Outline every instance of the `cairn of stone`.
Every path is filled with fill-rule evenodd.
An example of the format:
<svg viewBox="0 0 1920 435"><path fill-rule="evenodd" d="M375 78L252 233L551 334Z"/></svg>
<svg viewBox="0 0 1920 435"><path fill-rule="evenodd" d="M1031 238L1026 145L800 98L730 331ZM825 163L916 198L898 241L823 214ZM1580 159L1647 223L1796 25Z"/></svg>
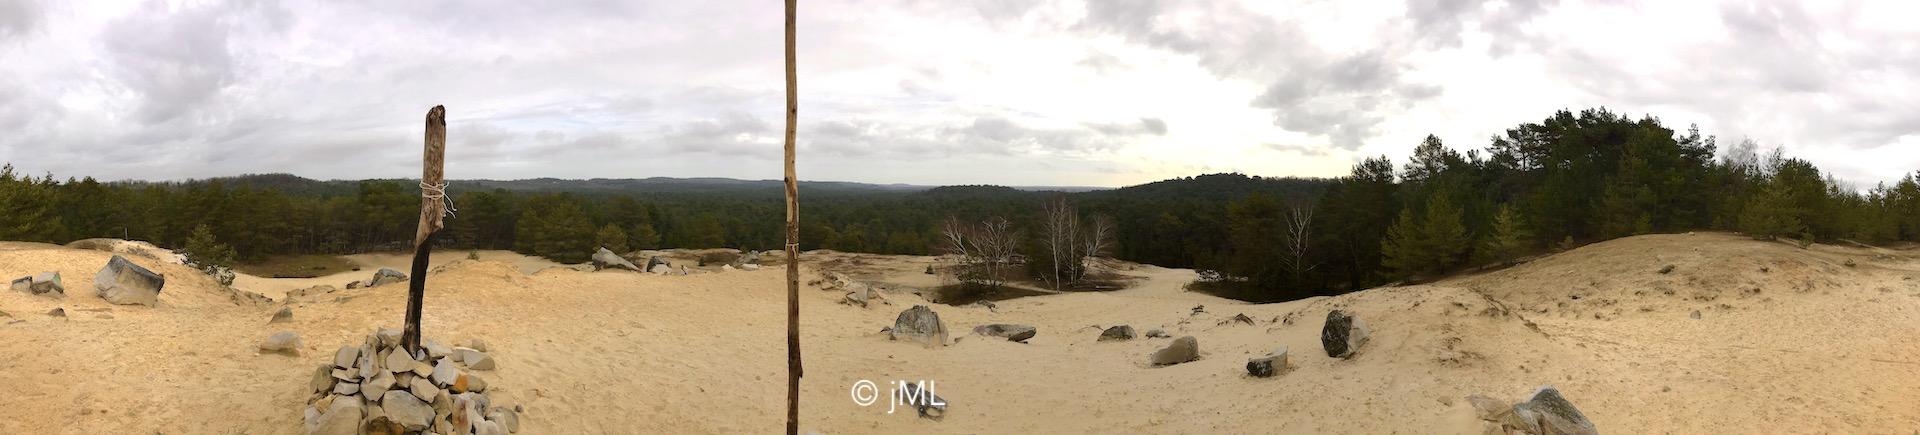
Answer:
<svg viewBox="0 0 1920 435"><path fill-rule="evenodd" d="M424 340L417 354L410 354L400 345L402 332L398 329L381 328L361 344L344 346L334 353L330 362L315 366L309 388L312 395L304 408L306 434L430 433L487 435L517 433L519 416L514 407L495 404L488 395L488 382L473 372L494 370L496 363L486 352L485 343L475 340L467 346L449 347L430 339Z"/></svg>

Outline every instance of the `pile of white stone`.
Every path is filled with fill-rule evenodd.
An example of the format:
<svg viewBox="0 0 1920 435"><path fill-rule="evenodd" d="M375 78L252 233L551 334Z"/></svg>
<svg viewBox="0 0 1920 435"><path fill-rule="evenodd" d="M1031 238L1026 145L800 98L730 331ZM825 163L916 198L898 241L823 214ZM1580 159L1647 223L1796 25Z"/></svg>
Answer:
<svg viewBox="0 0 1920 435"><path fill-rule="evenodd" d="M401 330L381 328L358 346L344 346L335 353L333 361L316 367L310 386L313 394L304 410L306 433L313 434L423 433L487 435L518 432L518 408L494 405L487 392L488 384L472 371L491 371L496 363L486 352L486 345L477 339L463 347L448 347L432 340L424 340L417 354L410 355L401 345Z"/></svg>

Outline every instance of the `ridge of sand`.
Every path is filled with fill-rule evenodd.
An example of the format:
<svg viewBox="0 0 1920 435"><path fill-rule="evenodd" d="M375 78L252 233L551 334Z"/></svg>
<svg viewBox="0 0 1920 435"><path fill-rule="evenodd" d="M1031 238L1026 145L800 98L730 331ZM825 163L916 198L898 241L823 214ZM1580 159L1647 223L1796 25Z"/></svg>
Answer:
<svg viewBox="0 0 1920 435"><path fill-rule="evenodd" d="M1142 266L1117 272L1142 277L1133 288L1103 293L1070 293L999 301L996 309L931 305L960 342L940 349L889 340L877 332L908 306L926 303L910 293L887 294L892 304L867 309L835 303L840 292L802 288L803 429L832 433L1481 433L1464 396L1475 392L1516 398L1543 384L1555 385L1606 433L1869 433L1920 427L1920 333L1920 262L1912 252L1817 245L1809 250L1722 234L1636 236L1597 244L1504 269L1434 282L1273 304L1249 304L1181 291L1193 271ZM509 261L465 261L465 251L452 251L428 281L425 333L452 340L485 339L504 364L488 378L498 402L524 404L523 433L757 433L783 426L785 297L780 268L676 276L549 269L530 274ZM279 305L235 305L211 281L182 266L132 258L169 278L159 308L112 306L92 295L91 276L110 256L103 252L44 246L0 250L0 278L59 269L69 290L63 301L5 291L1 296L0 373L0 433L299 433L306 377L326 354L379 326L397 326L403 316L405 285L343 291L346 300L294 303L292 323L265 324ZM933 380L951 408L941 422L854 404L848 388L862 380ZM803 262L803 282L857 260L875 267L854 271L862 279L909 283L939 258L818 252ZM1121 324L1199 338L1201 360L1151 369L1145 359L1167 339L1095 342L1099 327ZM1317 340L1328 309L1351 310L1373 327L1373 339L1351 360L1327 359ZM1292 370L1269 380L1246 377L1244 361L1280 346L1292 348ZM1037 326L1040 333L1025 345L965 334L986 322ZM255 354L256 343L279 330L297 331L307 343L300 357ZM66 321L41 314L56 306L69 310ZM1255 325L1228 322L1244 312Z"/></svg>

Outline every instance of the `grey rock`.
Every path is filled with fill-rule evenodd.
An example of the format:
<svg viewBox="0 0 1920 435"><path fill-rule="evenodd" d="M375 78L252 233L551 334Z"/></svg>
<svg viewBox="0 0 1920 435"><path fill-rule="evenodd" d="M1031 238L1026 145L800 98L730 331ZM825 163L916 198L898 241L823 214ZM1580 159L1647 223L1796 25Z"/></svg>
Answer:
<svg viewBox="0 0 1920 435"><path fill-rule="evenodd" d="M156 305L158 297L165 283L164 277L129 261L115 254L101 271L96 274L94 285L96 290L96 294L113 304L126 305L136 304L150 306Z"/></svg>
<svg viewBox="0 0 1920 435"><path fill-rule="evenodd" d="M16 291L26 293L32 293L33 278L30 276L26 276L10 281L10 289Z"/></svg>
<svg viewBox="0 0 1920 435"><path fill-rule="evenodd" d="M293 331L281 331L270 336L259 345L259 349L264 352L275 353L281 353L289 355L298 355L303 343L299 335Z"/></svg>
<svg viewBox="0 0 1920 435"><path fill-rule="evenodd" d="M1323 327L1321 338L1324 349L1329 357L1340 358L1351 358L1361 346L1367 342L1370 332L1366 327L1364 322L1355 318L1344 310L1331 310Z"/></svg>
<svg viewBox="0 0 1920 435"><path fill-rule="evenodd" d="M420 347L425 350L430 358L442 358L452 354L452 348L430 339L426 339L421 342Z"/></svg>
<svg viewBox="0 0 1920 435"><path fill-rule="evenodd" d="M334 382L332 375L334 369L328 364L321 364L316 367L310 383L310 389L316 393L330 391Z"/></svg>
<svg viewBox="0 0 1920 435"><path fill-rule="evenodd" d="M1270 377L1279 372L1285 371L1288 366L1288 348L1283 346L1274 352L1262 357L1249 359L1246 367L1249 374L1256 377Z"/></svg>
<svg viewBox="0 0 1920 435"><path fill-rule="evenodd" d="M1135 330L1129 325L1118 325L1104 329L1097 341L1121 341L1134 339L1136 336Z"/></svg>
<svg viewBox="0 0 1920 435"><path fill-rule="evenodd" d="M646 271L654 273L666 273L662 270L670 271L672 266L669 260L659 256L650 257L646 265Z"/></svg>
<svg viewBox="0 0 1920 435"><path fill-rule="evenodd" d="M1161 329L1150 329L1143 335L1148 338L1167 338L1172 337Z"/></svg>
<svg viewBox="0 0 1920 435"><path fill-rule="evenodd" d="M508 433L517 433L519 429L518 415L513 410L500 407L494 407L487 414L487 420L499 423Z"/></svg>
<svg viewBox="0 0 1920 435"><path fill-rule="evenodd" d="M382 370L378 374L362 383L361 388L362 395L370 399L380 398L396 385L396 381L393 375L389 372Z"/></svg>
<svg viewBox="0 0 1920 435"><path fill-rule="evenodd" d="M474 349L466 347L454 347L451 356L456 362L471 363L470 357L474 357L476 360L480 353L480 352Z"/></svg>
<svg viewBox="0 0 1920 435"><path fill-rule="evenodd" d="M409 384L409 390L417 397L423 401L431 403L436 400L442 391L432 383L429 379L416 377Z"/></svg>
<svg viewBox="0 0 1920 435"><path fill-rule="evenodd" d="M290 307L283 307L273 314L269 321L269 324L288 322L292 320L293 313Z"/></svg>
<svg viewBox="0 0 1920 435"><path fill-rule="evenodd" d="M1514 414L1523 421L1532 422L1540 434L1551 435L1597 435L1598 433L1593 423L1568 401L1553 386L1541 386L1529 400L1513 406Z"/></svg>
<svg viewBox="0 0 1920 435"><path fill-rule="evenodd" d="M388 354L383 360L383 365L388 372L410 372L415 366L416 361L403 349L396 349Z"/></svg>
<svg viewBox="0 0 1920 435"><path fill-rule="evenodd" d="M356 346L342 346L336 353L333 363L334 366L340 368L347 368L354 367L355 362L359 359L360 351L360 347Z"/></svg>
<svg viewBox="0 0 1920 435"><path fill-rule="evenodd" d="M1197 339L1191 336L1184 336L1173 340L1167 347L1153 353L1150 358L1150 364L1157 366L1178 364L1196 360L1199 356L1197 344Z"/></svg>
<svg viewBox="0 0 1920 435"><path fill-rule="evenodd" d="M474 435L504 435L507 433L497 423L486 420L476 420L473 424Z"/></svg>
<svg viewBox="0 0 1920 435"><path fill-rule="evenodd" d="M907 339L921 342L929 346L944 345L948 338L948 332L935 312L923 305L915 305L897 316L895 324L889 334L892 339Z"/></svg>
<svg viewBox="0 0 1920 435"><path fill-rule="evenodd" d="M974 330L975 334L998 337L1005 337L1008 341L1019 342L1024 342L1037 334L1037 330L1034 326L1011 324L991 324L977 326Z"/></svg>
<svg viewBox="0 0 1920 435"><path fill-rule="evenodd" d="M206 272L221 285L230 287L237 277L236 273L231 268L224 266L211 266Z"/></svg>
<svg viewBox="0 0 1920 435"><path fill-rule="evenodd" d="M758 264L751 263L741 264L740 269L747 271L752 271L759 270L762 266Z"/></svg>
<svg viewBox="0 0 1920 435"><path fill-rule="evenodd" d="M65 296L64 287L58 272L44 272L39 274L20 278L12 281L11 286L13 290L31 294L60 298Z"/></svg>
<svg viewBox="0 0 1920 435"><path fill-rule="evenodd" d="M400 344L403 334L403 330L392 328L381 327L376 329L375 335L377 339L379 346L385 348L391 348L396 347Z"/></svg>
<svg viewBox="0 0 1920 435"><path fill-rule="evenodd" d="M349 369L342 369L336 368L331 371L331 376L335 379L347 382L358 382L359 376L358 378L357 370Z"/></svg>
<svg viewBox="0 0 1920 435"><path fill-rule="evenodd" d="M389 268L381 268L366 282L365 287L374 287L390 283L407 281L409 277L405 274L396 270Z"/></svg>
<svg viewBox="0 0 1920 435"><path fill-rule="evenodd" d="M322 414L313 428L308 433L312 435L354 435L358 433L364 414L362 402L356 397L336 397Z"/></svg>
<svg viewBox="0 0 1920 435"><path fill-rule="evenodd" d="M604 270L610 268L615 268L629 270L638 272L643 270L631 262L619 256L606 248L601 247L591 256L591 260L594 270Z"/></svg>
<svg viewBox="0 0 1920 435"><path fill-rule="evenodd" d="M455 366L453 361L449 359L441 359L435 366L432 372L431 377L435 384L445 386L453 384L457 379L459 372Z"/></svg>
<svg viewBox="0 0 1920 435"><path fill-rule="evenodd" d="M348 283L345 287L347 289L356 289L360 288L364 286L364 282L360 281L353 281Z"/></svg>
<svg viewBox="0 0 1920 435"><path fill-rule="evenodd" d="M488 371L496 369L497 364L491 356L483 352L474 351L463 359L468 368L473 370Z"/></svg>
<svg viewBox="0 0 1920 435"><path fill-rule="evenodd" d="M479 339L472 339L467 347L468 347L481 352L487 352L488 350L487 344L483 341Z"/></svg>
<svg viewBox="0 0 1920 435"><path fill-rule="evenodd" d="M427 429L435 416L435 410L428 403L424 402L409 392L396 390L386 392L382 397L382 407L389 419L410 431L419 431Z"/></svg>
<svg viewBox="0 0 1920 435"><path fill-rule="evenodd" d="M360 390L360 384L349 382L340 382L335 384L333 392L334 394L343 395L356 395Z"/></svg>
<svg viewBox="0 0 1920 435"><path fill-rule="evenodd" d="M1701 319L1702 315L1701 311L1697 310L1693 310L1688 316L1692 319Z"/></svg>
<svg viewBox="0 0 1920 435"><path fill-rule="evenodd" d="M47 315L55 317L68 317L64 309L57 307L47 312Z"/></svg>

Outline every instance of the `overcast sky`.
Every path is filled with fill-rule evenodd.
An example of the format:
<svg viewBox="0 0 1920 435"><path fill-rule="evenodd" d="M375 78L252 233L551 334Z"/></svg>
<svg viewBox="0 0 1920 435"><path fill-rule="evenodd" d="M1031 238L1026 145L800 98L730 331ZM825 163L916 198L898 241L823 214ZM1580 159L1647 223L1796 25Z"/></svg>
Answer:
<svg viewBox="0 0 1920 435"><path fill-rule="evenodd" d="M1694 123L1729 146L1743 136L1808 159L1842 179L1871 185L1920 168L1920 2L1422 1L952 0L800 2L800 178L887 183L1118 186L1228 170L1263 176L1338 176L1362 157L1385 154L1399 162L1430 132L1457 149L1480 149L1507 127L1543 119L1557 109L1604 106L1636 116L1652 114L1679 131ZM448 175L453 178L717 177L780 179L783 92L780 1L284 1L181 2L0 0L0 158L28 172L116 179L176 179L277 171L320 178L418 177L422 119L429 107L444 103L449 113Z"/></svg>

